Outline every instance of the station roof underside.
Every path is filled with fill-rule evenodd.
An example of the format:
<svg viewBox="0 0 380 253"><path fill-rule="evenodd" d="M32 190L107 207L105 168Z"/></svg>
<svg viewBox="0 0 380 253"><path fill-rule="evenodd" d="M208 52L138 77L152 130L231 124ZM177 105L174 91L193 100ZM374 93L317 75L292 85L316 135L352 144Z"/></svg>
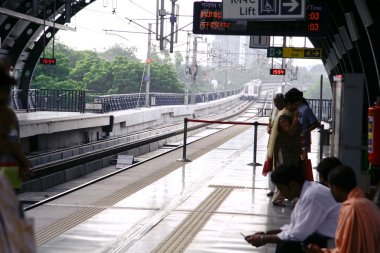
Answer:
<svg viewBox="0 0 380 253"><path fill-rule="evenodd" d="M375 101L380 92L379 70L380 48L380 15L380 0L325 0L317 1L312 0L308 2L324 2L328 7L329 18L328 25L328 37L309 37L314 46L323 49L322 61L331 80L336 75L347 73L365 73L366 89L365 99L367 106ZM65 13L65 0L48 1L36 0L0 0L0 22L1 54L9 57L11 64L20 72L19 89L23 91L25 97L28 91L34 70L45 47L52 38L54 33L60 29L72 29L65 25L66 20ZM77 0L71 2L71 16L72 16L96 0ZM357 29L357 38L352 37L352 26L346 22L346 15L351 15ZM344 33L348 34L351 38L350 43L341 39ZM43 23L43 20L56 21Z"/></svg>

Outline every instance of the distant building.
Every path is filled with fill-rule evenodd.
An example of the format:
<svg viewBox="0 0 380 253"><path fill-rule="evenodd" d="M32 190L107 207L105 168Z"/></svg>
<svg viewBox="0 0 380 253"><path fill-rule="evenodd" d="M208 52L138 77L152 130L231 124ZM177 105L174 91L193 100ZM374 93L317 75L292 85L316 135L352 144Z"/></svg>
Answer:
<svg viewBox="0 0 380 253"><path fill-rule="evenodd" d="M255 58L253 54L254 54L254 50L250 49L248 45L249 45L249 36L214 36L214 39L212 47L212 66L245 66L249 65L251 61Z"/></svg>

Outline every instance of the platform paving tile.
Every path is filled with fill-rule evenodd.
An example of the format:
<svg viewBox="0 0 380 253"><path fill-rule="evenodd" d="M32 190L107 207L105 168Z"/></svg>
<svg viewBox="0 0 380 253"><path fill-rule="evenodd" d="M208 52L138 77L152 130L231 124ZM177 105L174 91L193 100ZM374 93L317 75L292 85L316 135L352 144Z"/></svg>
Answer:
<svg viewBox="0 0 380 253"><path fill-rule="evenodd" d="M274 252L273 246L267 246L257 249L246 243L240 233L248 234L252 232L277 228L289 221L291 209L274 207L270 204L270 199L266 197L267 189L267 179L261 175L261 167L257 167L255 172L248 164L253 161L253 127L238 136L190 163L184 164L177 169L153 183L111 206L107 207L102 211L78 225L70 229L53 239L39 246L38 252L149 252L155 249L189 215L217 188L227 186L234 187L231 192L212 215L210 219L203 224L201 230L195 234L185 251L193 253L208 252ZM96 198L102 198L114 192L127 182L131 184L137 181L141 176L153 174L157 166L166 166L164 161L159 165L153 161L149 161L144 166L144 170L131 169L121 173L116 177L111 178L89 187L78 193L74 193L44 206L40 210L27 214L38 219L42 218L45 211L56 214L63 211L67 215L87 205L91 207ZM266 129L259 129L259 141L258 162L263 163L267 138ZM178 152L165 157L172 161L178 158ZM37 230L41 228L49 222L39 223ZM195 145L193 149L201 149L204 147ZM315 152L310 156L316 156ZM100 206L92 208L104 208Z"/></svg>

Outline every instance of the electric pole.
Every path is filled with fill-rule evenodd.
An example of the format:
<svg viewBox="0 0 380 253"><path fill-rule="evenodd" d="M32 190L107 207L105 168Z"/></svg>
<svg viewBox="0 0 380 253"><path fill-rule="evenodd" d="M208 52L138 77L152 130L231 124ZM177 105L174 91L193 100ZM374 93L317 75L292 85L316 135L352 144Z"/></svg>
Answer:
<svg viewBox="0 0 380 253"><path fill-rule="evenodd" d="M189 67L190 69L189 62L190 47L191 33L188 32L187 35L186 52L186 57L185 55L186 63L186 67L185 74L186 72L185 85L185 97L184 101L186 105L187 104L189 103L188 99L189 91L189 85L188 80L187 82L190 73L189 72Z"/></svg>
<svg viewBox="0 0 380 253"><path fill-rule="evenodd" d="M281 92L283 95L285 92L285 87L286 83L285 76L282 76ZM286 36L283 36L283 48L287 47L286 46ZM286 64L285 60L287 59L283 58L282 61L282 69L285 69L285 62Z"/></svg>
<svg viewBox="0 0 380 253"><path fill-rule="evenodd" d="M161 0L161 9L159 10L160 20L160 49L161 51L164 50L164 20L166 15L165 4L165 0Z"/></svg>
<svg viewBox="0 0 380 253"><path fill-rule="evenodd" d="M192 69L192 73L193 81L191 93L191 104L196 104L196 77L198 69L197 68L197 37L194 37L193 46L193 56Z"/></svg>
<svg viewBox="0 0 380 253"><path fill-rule="evenodd" d="M177 0L171 0L172 4L172 7L170 19L171 26L170 43L170 53L173 53L174 43L174 38L175 30L174 32L176 20L177 17L175 15L175 4Z"/></svg>
<svg viewBox="0 0 380 253"><path fill-rule="evenodd" d="M151 38L152 24L149 24L148 43L148 47L146 63L147 64L146 81L146 86L145 103L145 107L150 107L150 101L149 94L150 90L151 68L151 60L152 62L151 55Z"/></svg>

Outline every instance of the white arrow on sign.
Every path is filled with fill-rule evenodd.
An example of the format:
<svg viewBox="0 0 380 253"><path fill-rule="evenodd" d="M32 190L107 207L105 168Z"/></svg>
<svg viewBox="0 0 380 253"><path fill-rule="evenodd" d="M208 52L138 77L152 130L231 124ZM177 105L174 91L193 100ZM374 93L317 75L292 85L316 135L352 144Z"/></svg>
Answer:
<svg viewBox="0 0 380 253"><path fill-rule="evenodd" d="M296 0L291 0L291 2L283 3L283 6L287 7L291 7L288 11L289 13L294 11L299 5L298 1Z"/></svg>

